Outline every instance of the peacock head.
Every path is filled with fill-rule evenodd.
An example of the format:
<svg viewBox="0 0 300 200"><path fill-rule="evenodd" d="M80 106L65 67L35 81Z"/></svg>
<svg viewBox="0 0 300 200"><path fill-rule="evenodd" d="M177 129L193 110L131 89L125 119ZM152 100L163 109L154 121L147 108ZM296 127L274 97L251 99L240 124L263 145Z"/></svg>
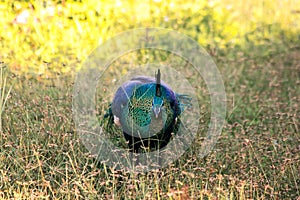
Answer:
<svg viewBox="0 0 300 200"><path fill-rule="evenodd" d="M152 108L156 118L158 118L158 116L164 103L164 100L162 98L162 87L160 83L160 71L158 68L157 73L156 75L155 73L156 82L155 93L152 104Z"/></svg>
<svg viewBox="0 0 300 200"><path fill-rule="evenodd" d="M162 98L157 96L154 96L152 104L152 109L154 113L156 118L158 118L159 115L162 109L164 102Z"/></svg>
<svg viewBox="0 0 300 200"><path fill-rule="evenodd" d="M152 106L153 111L156 117L157 119L158 117L164 102L163 101L162 96L162 92L161 79L160 81L161 77L160 70L159 68L157 74L155 74L156 82L155 94L153 99Z"/></svg>

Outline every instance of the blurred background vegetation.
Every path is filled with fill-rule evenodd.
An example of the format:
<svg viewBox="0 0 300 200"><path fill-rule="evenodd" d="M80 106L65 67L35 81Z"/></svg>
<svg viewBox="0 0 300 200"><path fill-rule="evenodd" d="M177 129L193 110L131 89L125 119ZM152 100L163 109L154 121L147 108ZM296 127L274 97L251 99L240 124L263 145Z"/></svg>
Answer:
<svg viewBox="0 0 300 200"><path fill-rule="evenodd" d="M300 3L296 0L257 0L253 1L241 0L237 1L231 0L205 0L193 1L169 0L165 1L159 0L137 1L132 0L126 1L99 0L81 1L13 1L5 0L0 2L0 25L1 29L0 36L1 53L0 58L3 62L7 63L13 72L30 75L37 74L41 77L47 78L52 76L56 73L73 73L80 67L80 63L86 58L92 50L110 37L129 29L141 27L162 27L177 30L190 36L206 49L232 49L245 50L249 54L253 53L252 49L261 46L260 52L254 51L258 54L265 55L275 52L265 44L272 44L291 43L299 41L300 19ZM283 51L286 49L278 49Z"/></svg>

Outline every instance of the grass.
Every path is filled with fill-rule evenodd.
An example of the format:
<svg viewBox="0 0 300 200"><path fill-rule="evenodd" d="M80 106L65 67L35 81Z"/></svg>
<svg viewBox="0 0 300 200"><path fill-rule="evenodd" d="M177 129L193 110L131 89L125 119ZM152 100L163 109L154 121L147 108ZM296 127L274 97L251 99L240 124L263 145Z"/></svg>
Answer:
<svg viewBox="0 0 300 200"><path fill-rule="evenodd" d="M2 132L2 114L5 108L5 105L9 95L12 88L12 86L7 89L7 79L4 68L6 67L2 65L4 63L1 63L0 66L0 83L1 87L0 96L0 132Z"/></svg>
<svg viewBox="0 0 300 200"><path fill-rule="evenodd" d="M290 27L287 23L283 26L265 26L265 23L260 27L245 23L241 28L254 31L245 34L235 35L241 42L228 41L227 35L209 35L210 41L216 41L216 45L204 45L213 57L222 74L226 89L228 110L224 129L213 151L202 159L198 158L199 148L206 132L210 113L208 92L204 84L194 77L193 71L186 68L185 73L190 75L189 80L196 89L201 108L202 119L200 126L199 135L185 154L166 168L145 173L136 173L124 171L118 171L113 168L97 162L87 151L78 137L72 117L72 99L74 76L70 71L77 66L88 53L88 46L92 46L96 43L92 37L88 38L89 33L95 31L93 24L97 20L93 18L89 21L80 21L80 13L70 22L60 16L56 16L48 21L56 34L52 35L46 30L44 25L28 26L7 25L4 19L13 19L13 13L0 12L6 17L1 21L7 29L11 29L11 35L1 31L0 44L4 53L0 57L8 67L1 66L1 96L0 105L1 109L0 152L0 199L296 199L300 197L300 85L300 54L299 31ZM183 30L201 43L194 29L193 20L202 15L191 11L193 17L183 16L181 22L175 21L175 7L173 11L161 11L169 14L171 19L167 22L160 21L160 15L147 19L146 25L162 25L179 30ZM144 51L138 56L133 53L126 55L114 63L108 74L119 78L127 70L120 72L118 67L129 68L131 63L146 64L150 59ZM57 48L68 53L69 41L62 43L56 26L51 21L62 20L67 32L66 36L78 41L62 61L55 57ZM224 25L233 22L242 23L252 16L250 10L243 10L239 4L234 4L234 16L225 19ZM276 7L266 0L264 9L257 9L258 2L252 0L251 10L256 10L261 22L268 5L272 8L266 16L271 16ZM108 97L113 95L110 90L98 91L99 103L96 108L102 114L109 101L101 99L101 95ZM181 66L185 66L180 59L168 60L168 54L153 52L153 59L159 59L163 63L171 62ZM282 11L294 8L291 0L286 9L281 9L275 19L292 19ZM215 22L222 22L219 15L215 15L207 9L207 15L214 18ZM81 6L74 2L62 12L76 11L75 6ZM115 17L110 22L112 27L121 24ZM217 32L224 27L219 23L215 27L207 22L208 26L216 28ZM87 32L79 33L80 26L90 27ZM65 73L59 70L65 65L69 66ZM230 26L230 31L235 32L236 23ZM104 79L103 83L105 87L109 84L109 79ZM118 135L114 135L115 143L119 145ZM10 37L15 37L18 42L16 46ZM111 8L102 15L110 16ZM31 34L30 39L26 39L26 30ZM241 19L237 13L239 11L245 13ZM153 4L149 12L155 10L157 6ZM166 4L160 3L161 8L165 9ZM32 69L45 71L33 73ZM184 11L178 11L178 16L183 15ZM47 46L39 45L48 40ZM33 46L26 51L25 45ZM78 47L86 45L84 50ZM294 20L299 15L293 14ZM51 71L51 76L44 72ZM35 12L40 11L37 5ZM285 26L292 31L287 32ZM55 69L56 63L61 64ZM58 3L58 9L63 6ZM119 30L114 29L111 34ZM119 16L128 16L124 13ZM122 28L133 27L129 25ZM90 3L87 7L94 5Z"/></svg>
<svg viewBox="0 0 300 200"><path fill-rule="evenodd" d="M105 165L100 165L90 156L79 140L72 121L71 100L73 78L59 76L46 82L40 82L35 79L28 79L8 73L7 81L16 83L7 98L7 106L2 116L3 124L3 132L1 132L0 159L1 187L0 192L1 198L37 198L78 199L85 198L98 199L102 198L155 199L186 199L187 197L201 199L282 199L289 198L294 199L300 196L299 177L300 163L299 150L299 105L300 101L299 80L299 67L300 55L298 48L279 54L271 55L266 59L258 59L246 57L240 52L233 61L224 56L216 56L216 61L223 75L227 92L229 110L226 125L213 152L203 159L197 159L197 148L201 143L201 136L196 140L191 147L182 157L167 168L142 174L129 173L125 171L117 171Z"/></svg>

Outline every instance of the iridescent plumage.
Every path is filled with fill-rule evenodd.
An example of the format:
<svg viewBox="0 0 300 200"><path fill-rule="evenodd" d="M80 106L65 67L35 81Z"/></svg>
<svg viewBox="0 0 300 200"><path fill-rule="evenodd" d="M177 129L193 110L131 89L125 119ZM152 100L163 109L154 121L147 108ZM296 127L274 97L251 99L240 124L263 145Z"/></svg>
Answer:
<svg viewBox="0 0 300 200"><path fill-rule="evenodd" d="M120 87L118 89L114 96L113 102L112 102L109 116L114 118L115 124L120 125L123 131L124 137L128 142L129 148L136 153L141 147L158 148L162 148L167 145L180 123L179 117L182 112L185 105L181 102L181 99L187 100L189 103L190 99L187 95L180 95L175 93L170 87L160 80L160 73L159 69L154 80L153 78L142 76L137 76L126 82Z"/></svg>

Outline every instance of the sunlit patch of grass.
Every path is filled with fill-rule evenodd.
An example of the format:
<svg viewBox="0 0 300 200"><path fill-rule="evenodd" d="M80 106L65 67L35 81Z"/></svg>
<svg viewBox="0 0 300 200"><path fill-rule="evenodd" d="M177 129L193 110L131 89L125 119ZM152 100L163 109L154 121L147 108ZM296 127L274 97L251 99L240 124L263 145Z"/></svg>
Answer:
<svg viewBox="0 0 300 200"><path fill-rule="evenodd" d="M0 34L2 42L2 51L1 60L10 64L7 66L16 73L25 73L28 77L37 74L44 78L54 77L58 73L74 73L94 48L116 34L132 28L147 27L163 27L180 31L188 35L205 47L224 49L234 46L238 46L248 50L250 45L259 45L268 41L272 43L282 41L282 37L286 40L295 40L298 36L300 16L298 12L299 8L295 0L291 0L274 2L270 0L260 1L221 1L217 0L211 1L182 2L178 0L174 1L151 1L147 4L139 1L98 1L94 0L83 3L79 1L44 2L40 1L14 1L6 0L0 3L0 23L3 30ZM266 47L262 52L267 51ZM256 34L251 34L254 30Z"/></svg>

